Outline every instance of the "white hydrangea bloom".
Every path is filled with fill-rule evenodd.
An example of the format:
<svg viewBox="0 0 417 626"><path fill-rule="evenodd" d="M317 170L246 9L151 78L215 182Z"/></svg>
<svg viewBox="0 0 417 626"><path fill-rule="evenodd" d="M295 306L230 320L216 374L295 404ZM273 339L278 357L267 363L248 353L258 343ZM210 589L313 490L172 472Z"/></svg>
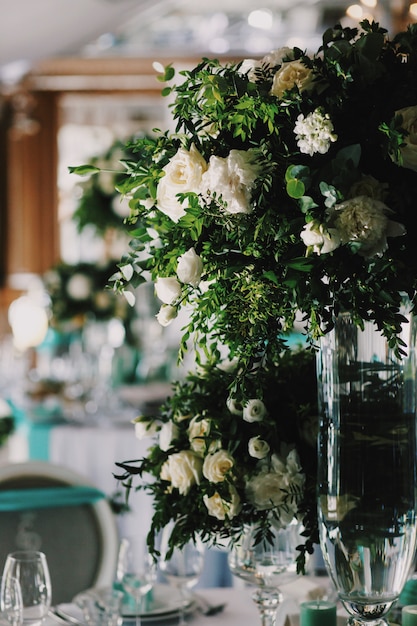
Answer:
<svg viewBox="0 0 417 626"><path fill-rule="evenodd" d="M331 143L337 141L337 136L334 132L334 128L329 115L319 108L306 116L300 114L297 119L294 130L300 152L313 156L315 153L326 154L330 147Z"/></svg>

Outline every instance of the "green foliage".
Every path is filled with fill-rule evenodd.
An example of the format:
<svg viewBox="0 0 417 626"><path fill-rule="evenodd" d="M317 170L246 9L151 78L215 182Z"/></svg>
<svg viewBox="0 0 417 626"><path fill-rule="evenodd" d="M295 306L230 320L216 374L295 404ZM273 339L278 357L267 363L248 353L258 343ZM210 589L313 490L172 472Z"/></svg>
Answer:
<svg viewBox="0 0 417 626"><path fill-rule="evenodd" d="M134 140L128 145L134 155L124 163L126 172L117 188L129 198L131 243L113 277L114 291L133 293L140 281L177 280L179 293L160 308L174 313L185 306L190 312L181 332L180 357L193 345L197 367L207 366L208 389L203 376L175 389L166 417L177 415L176 403L189 404L193 415L219 410L210 401L224 403L224 379L230 395L237 401L266 397L277 363L283 370L282 352L288 351L288 335L300 327L307 345L316 346L321 336L332 328L339 311L351 310L359 327L368 319L383 333L398 356L404 349L399 335L400 307L404 293L415 303L417 284L417 257L413 241L417 187L415 123L417 116L417 29L414 25L391 40L377 23L362 22L360 30L336 26L325 31L321 48L310 57L298 48L276 51L254 64L222 64L217 60L203 59L195 68L181 72L180 84L167 86L163 93L174 95L171 111L176 130ZM161 528L170 518L179 519L185 537L197 529L237 534L245 517L218 525L198 496L197 487L182 497L159 479L151 487L156 503L153 530ZM315 540L314 470L295 435L294 441L306 479L303 496L297 506L306 528L305 551L310 551ZM222 427L219 416L218 434L231 452L239 450L240 422L230 418ZM141 464L140 473L151 472L156 478L170 453L156 449ZM179 271L179 259L192 252L202 266L193 279ZM217 372L220 361L229 360L236 364L230 377ZM411 107L414 123L408 126L403 109ZM286 62L296 64L285 81ZM244 499L242 511L256 515ZM172 81L173 73L168 67L163 78ZM279 428L279 418L268 424L273 430ZM136 473L132 466L125 468L128 477ZM226 486L220 486L221 496L227 500ZM206 484L209 495L216 487ZM406 146L415 158L407 158Z"/></svg>

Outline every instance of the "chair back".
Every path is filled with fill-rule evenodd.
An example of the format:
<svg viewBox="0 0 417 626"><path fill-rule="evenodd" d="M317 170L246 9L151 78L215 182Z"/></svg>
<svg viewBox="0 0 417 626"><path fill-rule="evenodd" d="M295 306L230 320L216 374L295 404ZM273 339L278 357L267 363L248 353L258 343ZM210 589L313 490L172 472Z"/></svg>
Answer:
<svg viewBox="0 0 417 626"><path fill-rule="evenodd" d="M9 552L28 549L41 550L46 554L51 576L53 603L68 602L79 592L89 588L111 585L115 575L119 538L115 516L104 494L98 490L83 476L65 467L42 461L30 461L23 463L14 463L0 467L0 573Z"/></svg>

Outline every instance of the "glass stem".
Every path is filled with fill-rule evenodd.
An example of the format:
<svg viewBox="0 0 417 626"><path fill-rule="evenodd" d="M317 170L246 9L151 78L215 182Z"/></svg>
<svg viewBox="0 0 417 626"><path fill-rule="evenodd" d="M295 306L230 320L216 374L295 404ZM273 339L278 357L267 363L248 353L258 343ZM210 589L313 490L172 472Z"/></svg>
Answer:
<svg viewBox="0 0 417 626"><path fill-rule="evenodd" d="M277 613L278 608L282 601L282 595L278 589L272 589L260 588L255 591L252 596L253 599L258 608L261 619L261 626L275 626Z"/></svg>

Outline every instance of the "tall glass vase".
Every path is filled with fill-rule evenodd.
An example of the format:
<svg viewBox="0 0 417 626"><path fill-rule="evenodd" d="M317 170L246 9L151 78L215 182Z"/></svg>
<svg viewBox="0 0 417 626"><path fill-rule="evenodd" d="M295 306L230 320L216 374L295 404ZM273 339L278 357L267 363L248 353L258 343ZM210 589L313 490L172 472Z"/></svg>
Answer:
<svg viewBox="0 0 417 626"><path fill-rule="evenodd" d="M386 624L385 617L397 599L413 564L416 546L416 467L417 461L416 438L416 321L412 315L406 315L408 322L402 325L402 336L408 356L397 359L385 339L372 323L366 323L363 330L356 327L348 313L337 317L334 330L323 338L318 357L318 368L320 424L318 474L318 505L320 540L326 566L343 604L351 616L348 624Z"/></svg>

